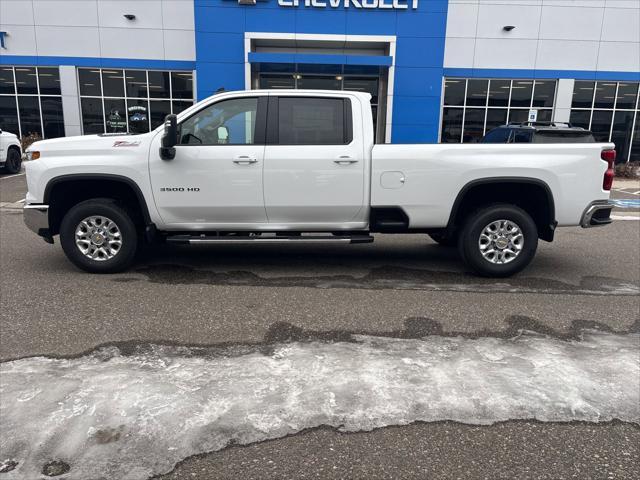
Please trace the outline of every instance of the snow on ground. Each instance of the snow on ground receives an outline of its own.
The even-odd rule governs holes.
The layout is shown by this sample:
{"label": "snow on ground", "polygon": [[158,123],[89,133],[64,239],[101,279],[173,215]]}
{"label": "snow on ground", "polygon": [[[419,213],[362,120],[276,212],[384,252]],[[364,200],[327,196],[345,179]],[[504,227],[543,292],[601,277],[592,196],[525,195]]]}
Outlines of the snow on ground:
{"label": "snow on ground", "polygon": [[171,470],[176,462],[194,454],[218,450],[232,443],[245,444],[283,436],[327,424],[347,433],[412,422],[450,420],[473,424],[486,424],[513,419],[535,419],[548,422],[621,420],[640,424],[640,334],[620,335],[586,331],[581,341],[567,341],[526,333],[514,339],[445,337],[433,336],[418,339],[354,336],[352,342],[313,342],[230,348],[194,348],[167,346],[141,347],[126,356],[116,347],[108,347],[75,359],[28,358],[0,364],[0,418],[3,433],[0,439],[0,462],[18,462],[12,471],[0,474],[0,479],[37,478],[47,462],[65,462],[71,469],[64,479],[140,479]]}

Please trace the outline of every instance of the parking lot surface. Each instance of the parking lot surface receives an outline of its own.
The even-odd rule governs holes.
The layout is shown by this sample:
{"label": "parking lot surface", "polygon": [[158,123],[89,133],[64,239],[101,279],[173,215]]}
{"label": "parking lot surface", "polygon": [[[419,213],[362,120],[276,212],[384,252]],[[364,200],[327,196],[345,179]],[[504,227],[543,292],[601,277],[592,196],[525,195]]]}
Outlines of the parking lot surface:
{"label": "parking lot surface", "polygon": [[[338,346],[358,335],[399,340],[439,337],[506,341],[530,331],[557,342],[581,342],[585,331],[592,330],[623,337],[640,333],[640,225],[636,208],[615,211],[619,219],[604,229],[561,228],[552,244],[541,242],[536,259],[526,271],[516,277],[499,280],[481,279],[466,271],[454,250],[437,246],[424,235],[394,236],[378,235],[374,244],[346,246],[243,247],[225,246],[192,248],[162,245],[147,250],[130,272],[102,277],[79,272],[66,260],[58,243],[49,246],[25,228],[18,205],[25,192],[24,176],[0,179],[0,281],[2,286],[0,356],[4,364],[31,357],[84,358],[100,347],[116,347],[123,353],[153,345],[217,348],[256,348],[265,355],[274,355],[270,346],[319,342]],[[267,427],[258,441],[233,441],[214,451],[193,452],[172,470],[152,472],[165,479],[256,478],[639,478],[640,474],[640,429],[637,422],[607,419],[552,422],[520,418],[516,415],[485,425],[447,420],[422,421],[414,414],[405,424],[389,422],[386,427],[351,431],[314,423],[284,436]],[[640,198],[626,189],[613,191],[616,199]]]}

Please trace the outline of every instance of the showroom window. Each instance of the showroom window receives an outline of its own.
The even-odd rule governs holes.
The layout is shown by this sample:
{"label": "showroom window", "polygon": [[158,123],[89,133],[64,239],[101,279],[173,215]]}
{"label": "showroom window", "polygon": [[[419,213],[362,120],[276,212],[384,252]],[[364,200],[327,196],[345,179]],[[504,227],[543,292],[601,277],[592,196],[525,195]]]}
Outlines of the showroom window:
{"label": "showroom window", "polygon": [[145,133],[161,125],[168,114],[181,112],[193,104],[193,72],[120,69],[78,68],[78,76],[83,130],[83,134],[130,132],[128,133]]}
{"label": "showroom window", "polygon": [[556,89],[556,80],[527,80],[447,78],[445,83],[442,120],[441,143],[470,143],[479,142],[486,133],[495,127],[509,123],[527,123],[529,110],[533,109],[537,110],[537,122],[550,122],[552,118]]}
{"label": "showroom window", "polygon": [[52,138],[64,136],[64,125],[59,73],[58,67],[44,67],[2,66],[0,70],[0,129],[10,132],[22,137],[29,135],[36,135],[43,138]]}
{"label": "showroom window", "polygon": [[571,124],[592,130],[597,142],[612,142],[616,145],[617,157],[617,162],[640,161],[640,111],[639,82],[583,81],[575,81],[570,120]]}

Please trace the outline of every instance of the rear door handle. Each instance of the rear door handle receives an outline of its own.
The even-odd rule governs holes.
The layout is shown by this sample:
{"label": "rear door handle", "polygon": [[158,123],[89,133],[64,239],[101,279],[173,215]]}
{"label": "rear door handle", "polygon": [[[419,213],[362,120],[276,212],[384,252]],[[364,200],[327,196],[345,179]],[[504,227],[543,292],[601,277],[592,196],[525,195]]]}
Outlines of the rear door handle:
{"label": "rear door handle", "polygon": [[338,157],[338,159],[334,160],[334,163],[342,165],[356,164],[359,161],[349,156],[345,155],[343,156]]}
{"label": "rear door handle", "polygon": [[232,161],[236,164],[240,164],[247,165],[257,163],[258,160],[254,157],[247,156],[241,155],[242,156],[238,156]]}

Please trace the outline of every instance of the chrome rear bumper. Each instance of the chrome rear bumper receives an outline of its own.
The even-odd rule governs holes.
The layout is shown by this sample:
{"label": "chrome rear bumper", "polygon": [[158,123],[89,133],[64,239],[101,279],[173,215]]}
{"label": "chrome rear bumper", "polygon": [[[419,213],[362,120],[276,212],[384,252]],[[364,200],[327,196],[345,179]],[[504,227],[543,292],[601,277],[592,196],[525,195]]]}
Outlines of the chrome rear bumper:
{"label": "chrome rear bumper", "polygon": [[580,224],[582,228],[588,228],[607,225],[611,223],[612,219],[609,217],[614,206],[613,202],[606,200],[599,200],[591,203],[584,212]]}

